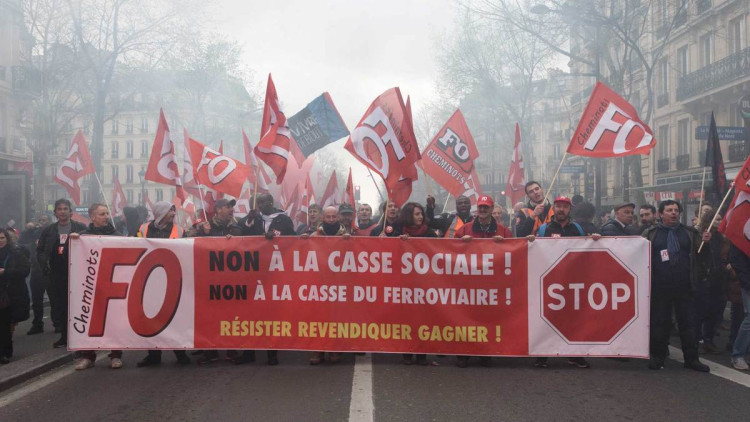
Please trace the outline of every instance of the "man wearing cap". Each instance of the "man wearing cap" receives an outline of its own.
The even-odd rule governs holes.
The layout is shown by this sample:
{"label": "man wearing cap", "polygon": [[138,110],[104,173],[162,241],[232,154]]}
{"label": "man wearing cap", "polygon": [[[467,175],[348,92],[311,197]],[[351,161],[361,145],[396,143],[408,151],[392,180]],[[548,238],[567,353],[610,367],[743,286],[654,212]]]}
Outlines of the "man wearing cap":
{"label": "man wearing cap", "polygon": [[[159,201],[153,206],[154,220],[149,222],[143,223],[138,230],[137,237],[157,239],[178,239],[184,237],[184,233],[181,227],[174,223],[174,219],[176,212],[175,206],[167,201]],[[161,350],[149,350],[147,355],[144,359],[137,363],[137,367],[143,367],[155,365],[160,365],[162,354]],[[174,350],[178,364],[185,365],[190,363],[190,359],[184,350]]]}
{"label": "man wearing cap", "polygon": [[234,207],[237,204],[235,199],[230,200],[223,198],[218,200],[214,204],[214,214],[209,220],[202,223],[189,233],[189,236],[194,237],[238,235],[242,232],[237,224],[237,220],[233,217]]}
{"label": "man wearing cap", "polygon": [[[486,195],[481,195],[477,202],[477,216],[470,222],[461,226],[455,233],[454,237],[459,238],[465,241],[469,241],[474,238],[491,238],[497,241],[512,237],[510,230],[501,223],[495,220],[491,215],[494,204],[492,198]],[[457,366],[461,368],[467,368],[471,356],[457,356]],[[491,366],[491,357],[483,356],[480,359],[480,365],[487,367]]]}
{"label": "man wearing cap", "polygon": [[471,221],[473,217],[471,213],[471,200],[467,196],[461,195],[455,198],[455,213],[444,213],[436,217],[434,216],[435,202],[435,198],[430,195],[427,197],[425,213],[429,228],[437,230],[446,238],[454,238],[457,230]]}
{"label": "man wearing cap", "polygon": [[[517,225],[516,234],[519,237],[525,237],[531,235],[536,235],[538,230],[543,224],[548,223],[553,220],[554,212],[552,205],[548,202],[544,205],[545,194],[538,181],[531,181],[525,184],[525,191],[529,200],[526,206],[521,211],[526,218]],[[572,206],[572,201],[568,201]]]}
{"label": "man wearing cap", "polygon": [[[572,202],[570,198],[565,196],[558,196],[553,203],[554,218],[548,223],[543,224],[539,227],[537,237],[550,237],[554,238],[569,237],[575,237],[586,236],[582,227],[571,219],[570,215],[572,206]],[[584,357],[569,357],[568,363],[583,369],[591,367]],[[535,361],[535,367],[542,368],[547,368],[548,357],[538,357]],[[601,235],[595,233],[591,236],[595,240],[601,239]]]}
{"label": "man wearing cap", "polygon": [[601,227],[600,232],[602,236],[629,236],[634,234],[632,226],[634,216],[635,204],[633,203],[623,203],[615,206],[614,209],[614,216],[612,217]]}
{"label": "man wearing cap", "polygon": [[349,203],[344,203],[339,206],[338,212],[338,216],[339,222],[344,229],[344,231],[350,235],[359,235],[357,228],[354,223],[355,219],[355,215],[353,207]]}

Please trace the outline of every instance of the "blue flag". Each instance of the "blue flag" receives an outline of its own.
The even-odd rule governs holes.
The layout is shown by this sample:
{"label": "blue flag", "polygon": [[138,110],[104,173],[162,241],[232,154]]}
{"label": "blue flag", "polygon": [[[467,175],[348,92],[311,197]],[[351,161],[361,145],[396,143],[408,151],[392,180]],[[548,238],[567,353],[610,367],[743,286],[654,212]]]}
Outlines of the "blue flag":
{"label": "blue flag", "polygon": [[350,134],[340,115],[335,107],[329,94],[326,92],[315,99],[299,112],[288,119],[287,123],[294,139],[302,152],[306,157],[327,145]]}

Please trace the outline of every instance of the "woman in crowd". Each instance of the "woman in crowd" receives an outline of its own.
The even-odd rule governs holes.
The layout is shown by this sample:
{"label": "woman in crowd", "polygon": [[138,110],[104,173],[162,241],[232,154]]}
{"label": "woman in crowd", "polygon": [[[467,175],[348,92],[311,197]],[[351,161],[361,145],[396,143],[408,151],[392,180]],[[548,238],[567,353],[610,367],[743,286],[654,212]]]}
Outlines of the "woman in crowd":
{"label": "woman in crowd", "polygon": [[13,326],[19,322],[26,320],[29,316],[30,299],[25,280],[30,271],[30,264],[28,251],[16,246],[12,234],[6,229],[0,229],[0,364],[8,364],[13,354],[13,347],[12,338]]}
{"label": "woman in crowd", "polygon": [[[90,206],[88,211],[90,222],[88,228],[79,234],[71,232],[70,239],[76,239],[81,235],[112,236],[122,236],[111,223],[110,214],[106,205],[99,203],[95,203]],[[79,351],[80,360],[75,365],[75,370],[84,370],[93,367],[96,359],[96,351],[92,350]],[[110,367],[113,369],[118,369],[122,367],[122,350],[112,350],[109,355],[110,359]]]}
{"label": "woman in crowd", "polygon": [[[402,207],[397,224],[401,227],[401,239],[406,240],[411,237],[427,237],[434,238],[438,237],[436,232],[428,228],[423,206],[414,202],[409,202]],[[416,363],[419,365],[428,365],[427,354],[416,354]],[[410,366],[413,362],[413,354],[403,354],[403,363]]]}

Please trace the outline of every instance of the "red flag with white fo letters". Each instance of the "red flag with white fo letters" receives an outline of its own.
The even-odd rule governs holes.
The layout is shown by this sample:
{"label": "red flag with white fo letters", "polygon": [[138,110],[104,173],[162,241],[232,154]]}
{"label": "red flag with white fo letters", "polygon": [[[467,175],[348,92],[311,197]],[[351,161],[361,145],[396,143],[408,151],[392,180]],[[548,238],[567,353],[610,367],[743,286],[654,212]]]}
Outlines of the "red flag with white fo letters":
{"label": "red flag with white fo letters", "polygon": [[160,110],[160,114],[158,127],[145,175],[145,179],[158,183],[175,186],[177,191],[176,195],[183,203],[186,195],[183,189],[175,151],[175,146],[171,138],[169,128],[166,119],[162,110]]}
{"label": "red flag with white fo letters", "polygon": [[597,82],[585,110],[569,144],[567,152],[574,155],[603,158],[639,154],[648,154],[656,144],[651,128],[640,120],[634,107],[603,83]]}
{"label": "red flag with white fo letters", "polygon": [[82,131],[79,130],[72,141],[70,149],[54,177],[55,181],[66,189],[70,196],[78,206],[81,202],[81,192],[79,184],[79,180],[88,174],[94,173],[95,169],[87,147],[86,141]]}
{"label": "red flag with white fo letters", "polygon": [[190,155],[195,171],[194,177],[201,184],[210,189],[236,197],[240,196],[244,185],[247,180],[254,181],[252,170],[246,165],[230,157],[223,155],[219,152],[200,143],[190,138]]}

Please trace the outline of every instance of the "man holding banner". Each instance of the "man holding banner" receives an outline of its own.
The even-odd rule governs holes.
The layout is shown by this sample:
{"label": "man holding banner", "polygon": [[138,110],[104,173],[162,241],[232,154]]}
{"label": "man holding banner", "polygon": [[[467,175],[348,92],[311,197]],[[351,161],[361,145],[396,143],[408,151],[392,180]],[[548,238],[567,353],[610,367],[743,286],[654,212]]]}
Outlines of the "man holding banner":
{"label": "man holding banner", "polygon": [[521,210],[525,217],[519,223],[516,229],[516,234],[519,238],[531,235],[536,235],[539,228],[543,224],[551,222],[554,215],[554,211],[552,205],[546,199],[544,191],[538,181],[530,181],[525,186],[525,191],[529,200],[526,207]]}
{"label": "man holding banner", "polygon": [[428,221],[429,227],[439,231],[441,235],[447,238],[453,238],[458,230],[463,226],[471,222],[473,218],[471,211],[471,201],[469,197],[463,195],[456,197],[455,204],[456,212],[451,214],[446,213],[434,218],[435,202],[435,198],[431,196],[427,197],[426,213]]}

